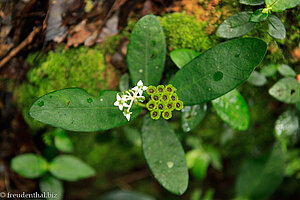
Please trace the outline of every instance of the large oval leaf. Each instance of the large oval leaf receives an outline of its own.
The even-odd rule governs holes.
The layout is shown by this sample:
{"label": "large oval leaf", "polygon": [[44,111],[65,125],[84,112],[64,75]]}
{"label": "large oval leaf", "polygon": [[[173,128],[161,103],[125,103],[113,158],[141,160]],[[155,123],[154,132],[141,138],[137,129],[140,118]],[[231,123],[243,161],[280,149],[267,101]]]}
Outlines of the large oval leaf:
{"label": "large oval leaf", "polygon": [[283,102],[286,103],[295,103],[300,102],[300,85],[296,79],[287,77],[280,80],[274,85],[270,88],[269,93],[272,96],[278,100]]}
{"label": "large oval leaf", "polygon": [[265,0],[266,4],[267,5],[272,8],[273,13],[274,12],[278,12],[283,11],[287,9],[292,8],[298,5],[300,5],[300,0]]}
{"label": "large oval leaf", "polygon": [[236,182],[235,186],[236,194],[241,197],[246,197],[250,199],[265,199],[274,192],[281,182],[283,178],[284,174],[285,164],[285,158],[284,154],[281,149],[281,148],[275,145],[270,153],[266,155],[263,155],[257,158],[253,159],[248,159],[243,163]]}
{"label": "large oval leaf", "polygon": [[178,71],[170,82],[175,87],[177,88],[177,92],[179,99],[183,101],[185,105],[191,105],[204,103],[219,97],[235,88],[247,80],[254,69],[262,60],[266,52],[267,45],[263,40],[252,38],[241,38],[222,43],[210,49],[194,59],[185,66],[185,67]]}
{"label": "large oval leaf", "polygon": [[[45,192],[45,193],[49,192],[55,194],[56,194],[56,200],[60,200],[63,199],[63,194],[64,190],[63,185],[61,181],[51,176],[46,176],[41,179],[40,184],[39,182],[41,192]],[[45,199],[49,200],[51,200],[54,198],[49,198],[51,197]]]}
{"label": "large oval leaf", "polygon": [[239,130],[245,130],[248,128],[250,119],[249,113],[248,106],[246,102],[242,96],[237,90],[234,90],[224,95],[223,96],[212,101],[212,104],[216,112],[220,117],[223,120],[227,123],[233,128]]}
{"label": "large oval leaf", "polygon": [[[57,127],[73,131],[90,132],[109,129],[128,123],[127,119],[123,116],[122,112],[117,107],[113,105],[116,100],[117,91],[105,91],[98,97],[91,97],[85,90],[78,88],[70,88],[66,89],[58,90],[40,97],[31,107],[29,112],[30,116],[41,122]],[[141,108],[135,106],[131,109],[132,114],[131,118],[134,119],[140,114]]]}
{"label": "large oval leaf", "polygon": [[277,39],[284,39],[286,36],[286,30],[283,23],[281,21],[278,17],[274,15],[270,15],[267,20],[268,24],[268,32],[270,35],[271,36]]}
{"label": "large oval leaf", "polygon": [[169,191],[175,194],[179,195],[183,194],[186,190],[188,185],[188,171],[184,151],[181,144],[173,130],[169,126],[167,122],[162,118],[158,120],[153,120],[147,115],[144,119],[142,127],[142,141],[143,151],[148,165],[154,176],[163,187]]}
{"label": "large oval leaf", "polygon": [[247,12],[242,12],[233,15],[229,17],[218,27],[216,35],[223,38],[232,38],[239,37],[246,34],[252,30],[254,29],[255,23],[250,22],[251,13]]}
{"label": "large oval leaf", "polygon": [[127,61],[128,67],[133,84],[136,84],[141,79],[145,85],[157,85],[160,81],[164,68],[166,53],[166,46],[164,33],[159,21],[154,15],[147,15],[138,21],[134,27],[132,32],[130,36],[130,42],[128,46],[128,50],[126,59]]}
{"label": "large oval leaf", "polygon": [[11,167],[14,171],[23,176],[27,178],[36,178],[41,176],[47,171],[48,167],[47,161],[43,158],[41,156],[30,153],[26,153],[13,158],[11,161]]}
{"label": "large oval leaf", "polygon": [[256,6],[257,5],[261,5],[265,3],[265,0],[240,0],[238,1],[242,4]]}
{"label": "large oval leaf", "polygon": [[192,130],[197,127],[199,123],[203,120],[206,114],[207,110],[207,104],[205,103],[203,104],[191,106],[184,106],[182,110],[181,111],[181,125],[184,132],[188,132]]}
{"label": "large oval leaf", "polygon": [[95,173],[94,169],[89,166],[79,159],[73,156],[69,155],[60,155],[52,160],[50,164],[49,171],[55,176],[60,179],[70,181],[76,181],[81,179],[90,177],[94,175],[95,175]]}

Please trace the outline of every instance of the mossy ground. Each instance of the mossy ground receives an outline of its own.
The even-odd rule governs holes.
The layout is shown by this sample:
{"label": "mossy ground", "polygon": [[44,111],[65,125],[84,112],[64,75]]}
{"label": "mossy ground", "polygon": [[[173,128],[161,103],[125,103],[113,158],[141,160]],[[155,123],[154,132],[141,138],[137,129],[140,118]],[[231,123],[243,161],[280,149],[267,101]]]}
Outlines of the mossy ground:
{"label": "mossy ground", "polygon": [[98,47],[102,50],[95,48],[83,47],[66,50],[62,47],[50,52],[46,55],[37,53],[28,55],[28,61],[31,66],[35,66],[27,74],[27,80],[16,89],[15,96],[18,105],[22,110],[24,118],[31,128],[38,128],[44,125],[35,121],[28,116],[28,111],[30,106],[37,98],[55,90],[72,87],[80,87],[85,89],[89,93],[94,96],[98,96],[100,91],[101,90],[110,89],[116,86],[118,78],[118,73],[110,66],[105,63],[104,53],[105,49]]}

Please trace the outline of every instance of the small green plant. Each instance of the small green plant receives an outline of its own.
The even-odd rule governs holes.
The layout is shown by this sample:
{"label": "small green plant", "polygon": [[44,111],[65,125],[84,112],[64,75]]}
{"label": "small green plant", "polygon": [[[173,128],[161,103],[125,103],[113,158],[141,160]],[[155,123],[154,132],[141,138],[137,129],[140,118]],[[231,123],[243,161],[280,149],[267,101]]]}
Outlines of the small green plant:
{"label": "small green plant", "polygon": [[[187,114],[206,110],[206,102],[213,101],[214,107],[220,110],[219,114],[224,121],[228,121],[227,117],[233,117],[238,124],[237,129],[244,130],[248,127],[248,118],[243,112],[235,113],[228,109],[223,103],[233,98],[242,111],[247,110],[245,102],[239,93],[234,89],[247,80],[257,65],[261,62],[265,55],[267,46],[264,41],[254,38],[241,38],[222,43],[212,48],[200,55],[193,53],[191,62],[181,62],[181,68],[166,85],[160,85],[163,75],[166,57],[166,42],[163,30],[158,19],[152,15],[147,15],[136,23],[130,36],[130,41],[126,58],[130,76],[121,80],[126,82],[130,78],[135,87],[128,89],[128,82],[123,88],[123,92],[113,91],[102,91],[98,97],[92,96],[80,88],[70,88],[58,90],[47,94],[36,100],[31,107],[29,112],[30,116],[43,123],[68,130],[82,132],[91,132],[111,129],[125,124],[140,116],[143,108],[151,113],[144,116],[141,129],[143,152],[148,165],[154,176],[162,186],[172,193],[180,195],[187,190],[189,177],[185,154],[182,146],[173,129],[169,126],[168,121],[172,119],[172,112],[181,110],[183,116],[182,121],[185,125],[185,130],[189,131],[200,122],[198,117],[183,117]],[[212,159],[206,162],[216,160]],[[246,120],[239,120],[241,118]]]}
{"label": "small green plant", "polygon": [[262,23],[267,22],[268,26],[268,31],[267,29],[268,34],[274,38],[279,39],[284,39],[286,36],[286,30],[284,25],[280,19],[275,15],[270,13],[275,12],[281,12],[287,9],[295,7],[300,4],[300,0],[241,0],[239,2],[246,5],[257,6],[261,5],[266,4],[266,7],[258,9],[253,12],[249,11],[238,13],[226,19],[219,27],[217,31],[217,36],[224,38],[233,38],[242,36],[246,34],[254,29],[257,23]]}
{"label": "small green plant", "polygon": [[[39,184],[41,192],[50,192],[56,196],[45,198],[48,199],[63,199],[64,188],[63,187],[62,180],[67,181],[75,181],[93,176],[95,175],[95,171],[88,165],[81,160],[74,156],[70,155],[58,155],[52,158],[50,162],[43,157],[37,154],[31,153],[27,153],[14,157],[11,161],[11,168],[16,172],[22,176],[28,178],[32,179],[36,178],[40,178],[40,184]],[[50,132],[44,134],[44,140],[47,146],[54,146],[58,151],[69,153],[73,151],[73,146],[71,141],[64,130],[58,129],[57,130]]]}

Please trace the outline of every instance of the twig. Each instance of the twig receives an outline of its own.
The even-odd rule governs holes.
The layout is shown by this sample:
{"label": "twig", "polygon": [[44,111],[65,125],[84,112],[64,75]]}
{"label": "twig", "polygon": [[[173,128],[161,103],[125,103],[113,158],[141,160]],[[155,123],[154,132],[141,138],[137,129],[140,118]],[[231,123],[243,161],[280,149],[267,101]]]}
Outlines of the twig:
{"label": "twig", "polygon": [[25,40],[24,40],[15,48],[4,58],[0,61],[0,68],[1,68],[11,59],[16,55],[25,47],[32,42],[32,41],[34,37],[41,29],[41,27],[36,27],[38,28],[34,28],[34,30],[29,34]]}

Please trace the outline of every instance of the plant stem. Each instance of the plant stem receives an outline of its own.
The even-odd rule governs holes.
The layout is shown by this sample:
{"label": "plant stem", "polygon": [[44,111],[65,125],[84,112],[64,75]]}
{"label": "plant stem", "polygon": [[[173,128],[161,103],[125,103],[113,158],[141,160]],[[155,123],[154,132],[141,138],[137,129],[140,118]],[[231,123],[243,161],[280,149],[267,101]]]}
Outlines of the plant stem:
{"label": "plant stem", "polygon": [[142,103],[138,102],[136,102],[137,105],[142,107],[146,108],[146,105]]}

